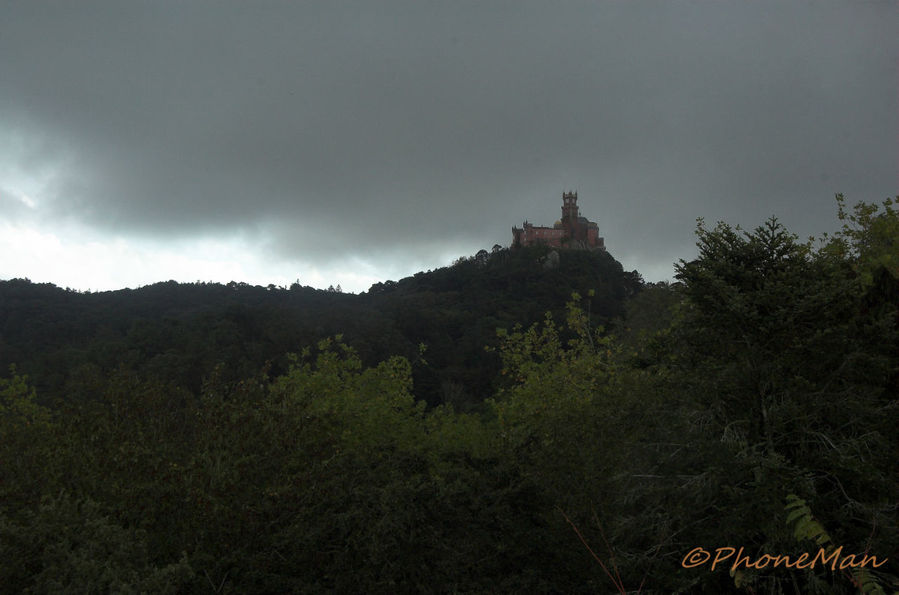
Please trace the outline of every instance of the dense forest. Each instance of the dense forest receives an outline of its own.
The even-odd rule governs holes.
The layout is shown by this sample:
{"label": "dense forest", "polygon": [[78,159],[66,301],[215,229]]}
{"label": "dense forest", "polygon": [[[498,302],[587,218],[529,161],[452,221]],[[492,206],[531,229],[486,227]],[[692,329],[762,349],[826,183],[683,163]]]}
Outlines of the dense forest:
{"label": "dense forest", "polygon": [[885,593],[899,590],[899,213],[891,200],[848,208],[838,196],[839,232],[803,242],[773,218],[752,230],[697,222],[697,258],[676,264],[676,282],[648,284],[604,252],[493,248],[440,269],[377,285],[360,295],[302,287],[161,283],[132,290],[84,293],[18,279],[0,282],[0,558],[0,583],[4,592],[171,593],[723,593]]}
{"label": "dense forest", "polygon": [[547,310],[560,317],[572,292],[593,293],[585,307],[592,308],[595,323],[608,325],[623,316],[626,299],[640,290],[642,283],[637,272],[627,273],[608,253],[565,251],[556,263],[545,246],[512,251],[499,248],[458,260],[453,266],[375,285],[362,295],[318,290],[296,284],[289,288],[251,286],[246,284],[181,284],[171,281],[137,289],[97,293],[81,293],[21,280],[0,282],[0,364],[3,370],[13,363],[32,378],[43,405],[60,399],[68,401],[85,376],[104,376],[123,367],[196,393],[217,363],[226,363],[223,373],[229,382],[252,376],[269,363],[272,376],[282,375],[288,368],[287,354],[339,334],[352,346],[366,367],[398,354],[413,362],[414,395],[432,406],[450,402],[458,409],[469,407],[493,395],[500,357],[485,352],[485,346],[499,346],[496,329],[540,321]]}

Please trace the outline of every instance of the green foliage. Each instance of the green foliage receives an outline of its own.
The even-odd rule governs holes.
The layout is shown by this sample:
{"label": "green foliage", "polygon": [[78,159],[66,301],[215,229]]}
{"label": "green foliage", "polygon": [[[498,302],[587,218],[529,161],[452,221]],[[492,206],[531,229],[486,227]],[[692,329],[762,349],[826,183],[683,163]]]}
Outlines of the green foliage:
{"label": "green foliage", "polygon": [[[814,542],[817,547],[822,548],[829,556],[838,548],[824,527],[813,517],[812,512],[805,500],[793,494],[788,494],[786,498],[787,502],[785,508],[788,514],[786,520],[787,525],[793,525],[793,536],[800,541],[808,540]],[[884,595],[885,591],[865,567],[849,568],[853,584],[863,593],[871,593]]]}
{"label": "green foliage", "polygon": [[[549,314],[542,324],[500,332],[503,373],[510,380],[490,404],[499,424],[503,452],[540,486],[555,506],[546,516],[570,567],[596,585],[605,585],[607,578],[585,553],[577,536],[594,543],[605,543],[607,535],[614,549],[624,557],[617,559],[625,583],[638,585],[649,569],[659,567],[646,548],[656,548],[667,530],[658,524],[652,504],[632,489],[637,476],[655,476],[660,434],[654,432],[660,419],[655,414],[660,403],[643,373],[620,368],[614,339],[590,323],[588,313],[582,309],[580,296],[575,293],[567,306],[566,324],[558,327]],[[571,532],[570,522],[579,528],[579,535]],[[642,526],[640,533],[633,531],[636,525]]]}
{"label": "green foliage", "polygon": [[886,199],[881,205],[859,202],[848,212],[843,194],[837,194],[836,198],[838,206],[838,217],[843,224],[841,230],[832,237],[825,236],[825,241],[829,240],[825,249],[843,258],[849,259],[855,272],[860,276],[863,286],[870,286],[878,269],[884,268],[894,280],[899,279],[899,212],[893,206],[896,202],[892,199]]}
{"label": "green foliage", "polygon": [[[607,385],[614,372],[611,356],[612,338],[602,336],[602,328],[590,328],[586,315],[578,306],[580,297],[576,292],[568,304],[567,326],[558,329],[549,312],[541,325],[536,324],[525,330],[518,325],[510,333],[501,329],[498,334],[502,341],[500,352],[503,365],[501,374],[511,379],[512,385],[501,391],[493,406],[501,426],[511,433],[520,426],[530,431],[525,420],[548,419],[555,411],[576,414],[572,407],[590,408],[601,387]],[[563,339],[566,334],[571,337],[567,340]]]}
{"label": "green foliage", "polygon": [[793,494],[787,496],[787,504],[785,507],[788,513],[786,521],[787,525],[794,525],[793,530],[794,536],[800,540],[807,539],[814,542],[819,546],[828,548],[828,552],[833,546],[833,542],[822,525],[816,520],[813,517],[810,509],[804,500]]}
{"label": "green foliage", "polygon": [[346,448],[378,449],[390,445],[401,445],[413,448],[418,442],[413,429],[419,427],[425,403],[416,401],[411,393],[411,366],[405,358],[393,357],[372,368],[362,369],[362,363],[353,350],[341,342],[339,335],[334,342],[325,339],[318,344],[319,352],[313,362],[300,363],[296,357],[289,372],[274,385],[274,393],[296,401],[309,416],[339,419],[346,422],[339,435]]}
{"label": "green foliage", "polygon": [[888,387],[896,371],[896,304],[874,297],[830,244],[816,251],[810,243],[800,243],[773,218],[750,234],[720,223],[712,231],[699,224],[699,259],[677,265],[686,305],[673,332],[678,353],[672,367],[704,430],[729,450],[733,461],[715,479],[722,488],[718,505],[734,512],[725,524],[732,529],[732,540],[774,551],[789,547],[791,537],[772,524],[783,489],[816,497],[821,504],[820,513],[841,530],[840,543],[860,543],[876,534],[879,548],[895,547],[895,525],[889,494],[895,495],[894,483],[885,471],[891,467],[888,453],[896,449],[895,428],[890,427],[897,408],[896,391]]}
{"label": "green foliage", "polygon": [[36,503],[51,487],[47,480],[48,467],[47,458],[51,440],[56,430],[51,411],[37,403],[35,389],[29,385],[27,376],[19,375],[14,366],[10,365],[10,378],[0,377],[0,512],[22,506],[27,502]]}
{"label": "green foliage", "polygon": [[27,376],[17,375],[15,364],[9,366],[10,379],[0,378],[0,418],[5,423],[16,425],[46,425],[49,420],[49,411],[35,402],[36,394],[34,388],[27,384]]}
{"label": "green foliage", "polygon": [[178,593],[192,580],[194,573],[185,556],[175,563],[160,567],[153,565],[142,532],[125,529],[106,514],[97,503],[89,500],[77,500],[64,493],[56,497],[45,498],[36,512],[28,513],[18,522],[0,514],[0,582],[8,592],[27,593],[71,592],[92,593]]}
{"label": "green foliage", "polygon": [[[363,368],[352,350],[338,340],[321,342],[314,357],[308,351],[296,359],[289,373],[274,382],[262,410],[269,442],[291,446],[281,453],[278,466],[261,485],[261,514],[274,519],[267,542],[256,549],[250,570],[227,575],[244,588],[254,580],[268,591],[318,592],[325,590],[379,592],[432,590],[438,585],[462,591],[545,589],[542,573],[510,571],[538,564],[542,539],[538,512],[544,504],[530,483],[502,461],[480,455],[485,439],[480,424],[470,416],[457,417],[444,407],[425,417],[423,403],[415,403],[410,394],[410,363],[395,357],[372,368]],[[227,569],[218,567],[216,577]]]}

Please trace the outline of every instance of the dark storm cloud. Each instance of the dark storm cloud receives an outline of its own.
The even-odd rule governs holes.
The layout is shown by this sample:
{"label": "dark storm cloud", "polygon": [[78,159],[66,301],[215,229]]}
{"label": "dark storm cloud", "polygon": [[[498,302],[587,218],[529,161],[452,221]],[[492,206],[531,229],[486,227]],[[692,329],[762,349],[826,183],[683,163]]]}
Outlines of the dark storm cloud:
{"label": "dark storm cloud", "polygon": [[[879,200],[897,191],[896,10],[892,3],[495,2],[223,3],[17,3],[0,7],[0,126],[16,133],[0,144],[0,172],[18,171],[18,179],[0,180],[8,190],[35,171],[46,178],[36,202],[44,219],[73,218],[98,228],[158,237],[249,232],[275,256],[296,260],[348,254],[437,253],[455,242],[477,248],[510,242],[510,225],[525,219],[549,223],[558,217],[560,191],[577,187],[585,214],[598,221],[613,253],[633,266],[668,265],[691,250],[694,218],[725,218],[751,226],[776,213],[804,235],[832,226],[834,192],[846,192],[850,199]],[[3,198],[0,215],[15,216]]]}

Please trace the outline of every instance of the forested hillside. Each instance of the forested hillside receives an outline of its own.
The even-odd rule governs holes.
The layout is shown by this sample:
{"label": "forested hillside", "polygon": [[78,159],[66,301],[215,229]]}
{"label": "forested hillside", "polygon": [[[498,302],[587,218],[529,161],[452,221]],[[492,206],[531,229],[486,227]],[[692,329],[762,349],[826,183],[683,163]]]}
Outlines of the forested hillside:
{"label": "forested hillside", "polygon": [[[605,253],[561,251],[557,266],[546,248],[488,252],[357,295],[300,287],[162,283],[141,289],[85,294],[19,280],[0,282],[0,358],[9,371],[0,380],[0,583],[9,592],[303,593],[585,593],[608,592],[882,593],[899,590],[899,531],[897,527],[899,421],[899,216],[891,201],[847,209],[839,201],[842,232],[803,243],[773,218],[750,232],[725,224],[697,226],[698,258],[677,264],[677,283],[647,285]],[[697,549],[742,548],[751,563],[698,563]],[[837,562],[774,567],[775,556],[815,556],[820,548]]]}
{"label": "forested hillside", "polygon": [[572,291],[594,291],[589,304],[596,322],[605,324],[623,315],[625,299],[643,286],[636,272],[628,273],[608,253],[563,251],[556,266],[548,268],[546,247],[517,250],[500,250],[457,261],[454,265],[393,282],[379,283],[362,295],[318,290],[296,284],[289,288],[251,286],[244,284],[181,284],[171,281],[137,289],[95,293],[81,293],[21,280],[0,281],[0,366],[5,370],[12,362],[34,379],[42,401],[69,400],[87,376],[107,374],[121,367],[195,393],[215,365],[224,363],[227,380],[239,380],[260,371],[268,362],[274,375],[287,371],[286,355],[340,333],[368,366],[400,354],[414,363],[415,395],[433,405],[451,401],[458,407],[479,403],[491,395],[500,359],[486,355],[485,346],[497,346],[496,329],[539,321],[547,310],[560,314]]}

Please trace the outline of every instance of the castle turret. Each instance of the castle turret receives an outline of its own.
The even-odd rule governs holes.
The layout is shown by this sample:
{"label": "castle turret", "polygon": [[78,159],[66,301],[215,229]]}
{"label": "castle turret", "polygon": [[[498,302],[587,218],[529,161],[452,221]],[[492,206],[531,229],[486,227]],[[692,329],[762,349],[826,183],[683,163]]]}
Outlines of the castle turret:
{"label": "castle turret", "polygon": [[578,219],[579,211],[577,204],[577,192],[563,192],[562,221],[564,223]]}

